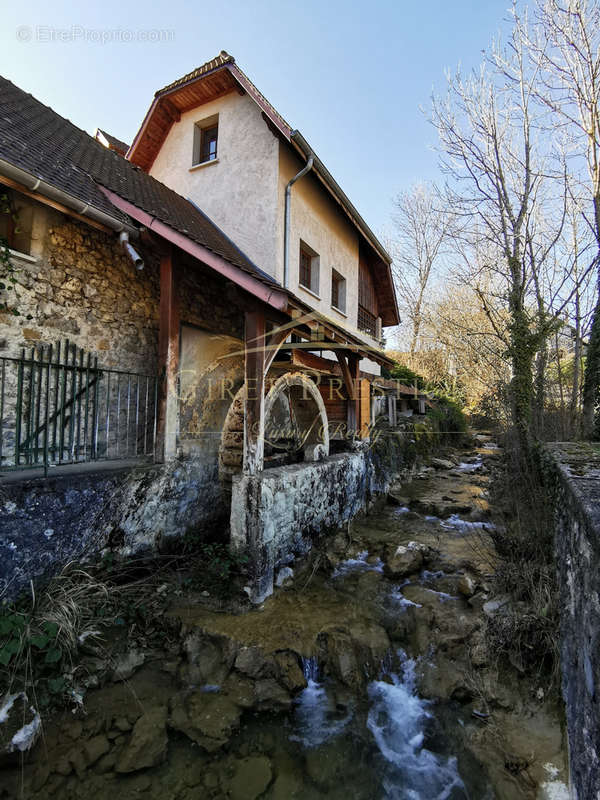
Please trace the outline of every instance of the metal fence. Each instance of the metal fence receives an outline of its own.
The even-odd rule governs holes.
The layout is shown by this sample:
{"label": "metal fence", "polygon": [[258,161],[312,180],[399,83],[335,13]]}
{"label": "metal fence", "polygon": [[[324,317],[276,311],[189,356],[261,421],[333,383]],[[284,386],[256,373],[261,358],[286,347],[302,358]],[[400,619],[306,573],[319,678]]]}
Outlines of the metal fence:
{"label": "metal fence", "polygon": [[155,449],[158,400],[158,376],[103,368],[98,366],[98,359],[67,341],[22,351],[20,357],[0,357],[0,469],[18,469],[63,464],[104,460],[153,457]]}

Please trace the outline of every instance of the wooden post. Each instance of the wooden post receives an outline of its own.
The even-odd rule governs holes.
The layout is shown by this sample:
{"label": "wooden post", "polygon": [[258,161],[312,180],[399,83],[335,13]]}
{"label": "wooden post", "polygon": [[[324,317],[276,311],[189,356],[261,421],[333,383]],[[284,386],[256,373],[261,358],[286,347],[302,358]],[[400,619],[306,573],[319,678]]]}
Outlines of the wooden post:
{"label": "wooden post", "polygon": [[348,425],[349,431],[354,430],[359,436],[360,420],[360,381],[359,377],[360,373],[359,367],[360,357],[354,354],[348,354],[348,364],[351,382],[353,388],[348,405],[349,414],[348,419]]}
{"label": "wooden post", "polygon": [[265,348],[265,318],[264,311],[248,311],[245,315],[245,383],[246,389],[244,423],[244,442],[243,471],[245,475],[255,475],[263,469],[264,442],[264,424]]}
{"label": "wooden post", "polygon": [[179,402],[177,384],[179,361],[179,311],[176,278],[176,270],[173,264],[171,247],[161,255],[160,268],[160,311],[158,369],[160,382],[156,456],[156,461],[166,461],[175,457],[177,450],[177,433],[179,409]]}

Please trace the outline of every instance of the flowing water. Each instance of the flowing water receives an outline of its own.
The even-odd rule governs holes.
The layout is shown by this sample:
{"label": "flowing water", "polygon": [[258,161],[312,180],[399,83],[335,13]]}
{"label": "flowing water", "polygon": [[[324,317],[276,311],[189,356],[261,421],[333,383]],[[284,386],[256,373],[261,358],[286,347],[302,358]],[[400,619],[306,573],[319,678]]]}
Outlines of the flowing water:
{"label": "flowing water", "polygon": [[[111,684],[86,696],[86,716],[76,730],[81,739],[107,737],[111,750],[86,769],[70,768],[73,721],[66,714],[47,735],[45,746],[34,755],[29,797],[131,799],[143,796],[158,800],[311,800],[324,797],[344,800],[511,800],[540,798],[545,764],[562,772],[562,740],[556,719],[527,708],[512,688],[500,683],[484,664],[476,670],[470,658],[483,625],[481,607],[495,563],[487,498],[486,450],[459,457],[454,470],[424,473],[407,486],[397,487],[398,501],[354,522],[348,532],[341,532],[305,565],[287,566],[286,582],[261,608],[244,615],[217,613],[197,604],[175,607],[172,614],[183,622],[186,637],[202,636],[192,667],[177,656],[160,655],[133,676],[127,684]],[[173,710],[173,697],[181,697],[182,680],[188,680],[184,700],[201,686],[210,688],[200,703],[215,703],[216,715],[231,709],[231,674],[246,690],[263,700],[246,703],[237,726],[225,732],[220,747],[197,746],[180,728],[170,732],[166,760],[128,775],[119,769],[119,755],[129,744],[128,708],[132,721],[156,705]],[[282,654],[291,659],[298,690],[275,693],[269,665]],[[394,575],[390,560],[399,544],[407,548],[416,540],[424,556],[404,575]],[[526,777],[507,771],[504,752],[518,752],[536,748],[535,759],[527,766]],[[227,655],[231,651],[260,652],[268,660],[242,665]],[[473,599],[460,590],[460,581],[468,573],[478,588]],[[494,723],[504,726],[500,733],[487,723],[494,702]]]}

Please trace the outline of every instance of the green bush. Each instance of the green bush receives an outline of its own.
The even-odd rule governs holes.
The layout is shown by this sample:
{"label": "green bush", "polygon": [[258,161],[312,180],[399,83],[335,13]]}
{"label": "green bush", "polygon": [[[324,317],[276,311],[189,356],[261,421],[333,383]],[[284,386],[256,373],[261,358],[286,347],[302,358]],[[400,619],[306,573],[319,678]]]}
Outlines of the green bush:
{"label": "green bush", "polygon": [[419,389],[423,389],[425,386],[425,379],[405,365],[397,363],[389,372],[390,377],[403,383],[412,386],[416,384]]}
{"label": "green bush", "polygon": [[460,444],[461,440],[467,433],[467,420],[460,407],[456,402],[444,397],[439,397],[435,399],[435,406],[427,412],[426,418],[435,433],[439,441],[454,444]]}

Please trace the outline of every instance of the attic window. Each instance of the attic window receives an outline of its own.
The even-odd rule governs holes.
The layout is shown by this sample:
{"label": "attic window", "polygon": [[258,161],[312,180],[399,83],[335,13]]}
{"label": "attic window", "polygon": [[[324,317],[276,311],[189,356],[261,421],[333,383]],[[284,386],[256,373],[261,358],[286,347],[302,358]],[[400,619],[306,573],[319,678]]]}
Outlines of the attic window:
{"label": "attic window", "polygon": [[218,122],[218,115],[213,116],[195,124],[194,129],[194,141],[193,166],[204,163],[217,160]]}

